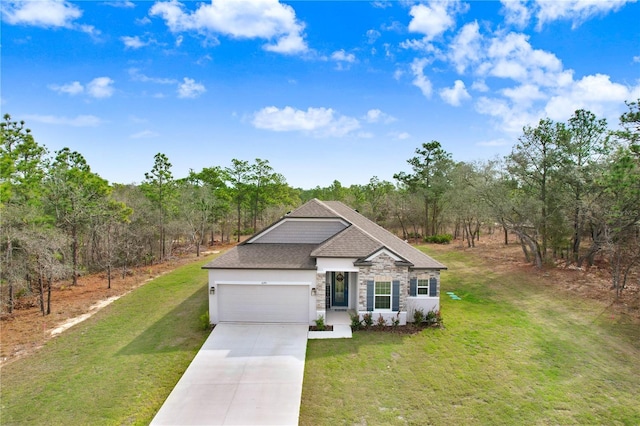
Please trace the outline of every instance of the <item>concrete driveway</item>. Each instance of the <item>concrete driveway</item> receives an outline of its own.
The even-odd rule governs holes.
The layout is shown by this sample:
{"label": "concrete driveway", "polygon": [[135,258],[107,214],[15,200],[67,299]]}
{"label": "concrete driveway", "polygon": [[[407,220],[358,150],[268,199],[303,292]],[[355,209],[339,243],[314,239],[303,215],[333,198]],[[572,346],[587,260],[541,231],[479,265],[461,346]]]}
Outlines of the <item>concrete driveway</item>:
{"label": "concrete driveway", "polygon": [[308,326],[303,324],[218,324],[200,350],[153,420],[151,425],[298,425],[307,341]]}

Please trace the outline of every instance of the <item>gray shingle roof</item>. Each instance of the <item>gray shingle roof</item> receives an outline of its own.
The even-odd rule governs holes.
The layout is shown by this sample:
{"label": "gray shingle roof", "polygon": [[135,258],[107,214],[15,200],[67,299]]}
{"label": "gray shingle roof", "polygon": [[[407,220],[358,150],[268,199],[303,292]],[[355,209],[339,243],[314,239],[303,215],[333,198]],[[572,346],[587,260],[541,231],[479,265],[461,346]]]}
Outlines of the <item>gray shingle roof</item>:
{"label": "gray shingle roof", "polygon": [[379,241],[383,245],[392,251],[401,256],[413,264],[413,268],[422,269],[446,269],[446,267],[442,264],[418,250],[409,244],[344,204],[337,201],[323,201],[331,210],[335,211],[338,215]]}
{"label": "gray shingle roof", "polygon": [[310,218],[332,218],[341,217],[335,212],[330,209],[322,202],[314,198],[291,212],[287,214],[287,217]]}
{"label": "gray shingle roof", "polygon": [[305,269],[316,270],[315,260],[310,254],[313,249],[317,247],[317,244],[244,244],[235,247],[203,266],[203,269]]}
{"label": "gray shingle roof", "polygon": [[323,243],[316,249],[311,252],[311,256],[316,257],[340,257],[359,258],[367,256],[382,247],[381,242],[373,238],[355,226],[350,226]]}
{"label": "gray shingle roof", "polygon": [[337,201],[322,201],[313,199],[284,217],[298,218],[341,218],[352,225],[319,244],[291,244],[277,243],[263,244],[247,243],[239,245],[202,267],[208,269],[316,269],[315,257],[353,258],[362,259],[384,247],[407,261],[415,269],[446,269],[446,267],[344,204]]}

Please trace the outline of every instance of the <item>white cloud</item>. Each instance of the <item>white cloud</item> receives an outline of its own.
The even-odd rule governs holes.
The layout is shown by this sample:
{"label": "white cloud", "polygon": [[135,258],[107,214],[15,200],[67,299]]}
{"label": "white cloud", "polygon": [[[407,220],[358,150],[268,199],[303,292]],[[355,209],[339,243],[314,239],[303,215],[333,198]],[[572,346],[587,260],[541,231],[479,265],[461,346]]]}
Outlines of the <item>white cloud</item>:
{"label": "white cloud", "polygon": [[129,136],[131,139],[140,139],[153,138],[159,136],[159,134],[150,130],[146,130],[135,133]]}
{"label": "white cloud", "polygon": [[71,118],[61,116],[45,115],[25,115],[25,119],[29,121],[33,121],[47,124],[60,125],[64,125],[76,127],[95,127],[102,124],[102,120],[96,116],[90,115],[81,115]]}
{"label": "white cloud", "polygon": [[2,0],[0,3],[0,13],[3,23],[17,25],[34,26],[44,28],[65,28],[80,31],[89,34],[92,38],[96,39],[102,33],[92,25],[80,24],[74,22],[84,14],[79,7],[65,0],[41,0],[19,1],[8,1]]}
{"label": "white cloud", "polygon": [[392,6],[393,5],[393,1],[387,0],[381,0],[377,1],[373,1],[372,6],[376,8],[385,9]]}
{"label": "white cloud", "polygon": [[484,80],[475,80],[472,85],[472,89],[481,92],[488,92],[489,88],[487,84],[486,84]]}
{"label": "white cloud", "polygon": [[442,99],[447,103],[453,106],[459,106],[462,101],[470,99],[471,97],[467,91],[464,83],[460,80],[456,80],[452,88],[446,88],[442,89],[439,93]]}
{"label": "white cloud", "polygon": [[404,49],[413,50],[429,53],[440,53],[439,49],[425,37],[422,39],[416,39],[406,40],[400,43],[400,47]]}
{"label": "white cloud", "polygon": [[478,62],[481,58],[482,52],[482,37],[479,32],[479,25],[476,20],[463,26],[461,30],[456,35],[449,47],[449,55],[450,59],[454,64],[458,73],[463,74],[468,66]]}
{"label": "white cloud", "polygon": [[113,85],[114,81],[108,77],[99,77],[94,79],[86,85],[86,90],[87,94],[95,98],[106,98],[111,97],[114,91]]}
{"label": "white cloud", "polygon": [[531,16],[530,10],[528,9],[526,4],[527,0],[501,0],[502,5],[506,23],[513,25],[519,29],[525,28],[529,21]]}
{"label": "white cloud", "polygon": [[129,0],[117,0],[119,1],[114,1],[106,2],[105,4],[109,6],[120,8],[135,8],[135,3]]}
{"label": "white cloud", "polygon": [[139,36],[124,36],[120,37],[120,39],[124,44],[126,48],[131,49],[138,49],[145,46],[149,45],[149,41],[142,41]]}
{"label": "white cloud", "polygon": [[76,95],[83,94],[96,98],[107,98],[112,96],[114,91],[113,85],[114,81],[108,77],[97,77],[84,86],[79,81],[74,81],[70,83],[59,85],[54,84],[47,86],[52,90],[62,94]]}
{"label": "white cloud", "polygon": [[640,55],[636,56],[634,56],[632,60],[633,60],[634,63],[640,63]]}
{"label": "white cloud", "polygon": [[217,1],[206,4],[200,4],[196,10],[192,12],[185,11],[182,3],[174,0],[155,3],[150,10],[150,15],[162,17],[172,32],[182,32],[193,31],[215,39],[215,35],[219,34],[241,39],[264,39],[269,41],[262,47],[269,51],[286,54],[304,53],[308,48],[303,36],[304,24],[299,22],[296,18],[294,9],[288,5],[280,3],[276,0]]}
{"label": "white cloud", "polygon": [[150,77],[146,75],[141,73],[138,68],[130,68],[128,71],[130,78],[134,81],[147,82],[159,84],[177,84],[179,80],[167,78]]}
{"label": "white cloud", "polygon": [[505,97],[510,99],[514,104],[519,104],[527,106],[532,104],[532,102],[539,100],[546,99],[547,95],[541,91],[539,87],[531,84],[525,84],[512,88],[506,88],[500,91]]}
{"label": "white cloud", "polygon": [[565,20],[572,21],[572,28],[576,28],[584,22],[594,17],[601,15],[605,15],[610,12],[615,12],[622,8],[627,3],[633,2],[636,0],[609,0],[605,1],[585,0],[565,0],[561,1],[535,0],[535,13],[537,20],[537,29],[541,29],[544,24],[558,20]]}
{"label": "white cloud", "polygon": [[408,27],[409,31],[424,34],[427,40],[433,40],[455,25],[454,16],[458,13],[466,10],[466,6],[457,2],[447,2],[433,1],[428,4],[420,4],[412,6],[409,13],[412,17]]}
{"label": "white cloud", "polygon": [[411,135],[407,132],[392,132],[387,134],[387,136],[397,140],[405,140],[411,138]]}
{"label": "white cloud", "polygon": [[479,113],[493,117],[494,121],[496,127],[505,132],[513,134],[520,134],[524,126],[533,124],[538,121],[540,115],[538,111],[531,112],[522,108],[515,108],[505,99],[482,97],[475,103],[475,108]]}
{"label": "white cloud", "polygon": [[369,123],[377,123],[381,122],[385,124],[388,124],[392,122],[396,121],[396,118],[389,115],[389,114],[385,113],[379,109],[370,109],[366,114],[363,119]]}
{"label": "white cloud", "polygon": [[344,49],[340,49],[342,50],[335,51],[332,53],[331,58],[335,61],[341,61],[351,63],[355,63],[356,59],[355,55],[351,53],[346,53]]}
{"label": "white cloud", "polygon": [[428,60],[423,58],[423,59],[414,58],[414,59],[411,65],[411,70],[414,77],[412,83],[421,90],[422,94],[426,97],[430,97],[432,92],[432,85],[429,79],[425,76],[424,71],[424,67],[428,64]]}
{"label": "white cloud", "polygon": [[309,107],[306,111],[287,106],[281,109],[274,106],[266,107],[255,113],[252,123],[256,128],[281,132],[290,131],[301,131],[306,132],[318,137],[343,137],[360,128],[360,124],[358,120],[354,118],[337,114],[333,109],[321,107],[317,108]]}
{"label": "white cloud", "polygon": [[194,79],[192,79],[185,77],[178,87],[178,98],[195,98],[206,92],[206,89],[204,85],[200,83],[196,83]]}
{"label": "white cloud", "polygon": [[625,101],[640,98],[640,81],[633,87],[611,82],[609,75],[597,74],[586,76],[560,91],[550,98],[544,109],[547,116],[555,120],[566,120],[578,109],[585,108],[598,116],[607,118],[611,122],[616,122],[620,114],[620,107]]}
{"label": "white cloud", "polygon": [[369,29],[366,33],[367,38],[367,42],[370,44],[373,44],[381,35],[382,34],[378,31],[373,29]]}
{"label": "white cloud", "polygon": [[0,5],[3,20],[7,23],[14,25],[25,25],[49,28],[62,27],[69,28],[73,28],[73,21],[82,16],[82,11],[76,6],[66,1],[56,0],[26,1],[5,1],[3,0]]}
{"label": "white cloud", "polygon": [[509,33],[505,35],[499,34],[490,40],[482,62],[475,71],[479,74],[508,79],[521,83],[538,85],[548,87],[560,87],[570,83],[572,79],[572,71],[564,70],[562,63],[554,54],[538,49],[532,48],[527,35],[519,33]]}
{"label": "white cloud", "polygon": [[77,81],[72,82],[67,84],[61,85],[49,85],[48,87],[52,90],[57,91],[55,92],[62,93],[72,95],[72,96],[80,94],[84,92],[84,86]]}

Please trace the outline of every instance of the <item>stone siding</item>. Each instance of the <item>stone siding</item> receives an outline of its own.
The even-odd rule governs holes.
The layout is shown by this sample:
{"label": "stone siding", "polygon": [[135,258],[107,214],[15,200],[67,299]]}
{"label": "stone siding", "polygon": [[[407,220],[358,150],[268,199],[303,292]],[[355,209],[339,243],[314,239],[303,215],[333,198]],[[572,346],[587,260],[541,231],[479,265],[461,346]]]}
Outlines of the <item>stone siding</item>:
{"label": "stone siding", "polygon": [[366,303],[367,281],[374,280],[376,276],[386,276],[394,280],[400,281],[400,292],[399,311],[406,311],[406,303],[409,283],[408,280],[409,275],[408,266],[399,266],[395,265],[395,260],[385,253],[382,253],[373,259],[370,266],[361,266],[358,276],[358,311],[366,311]]}
{"label": "stone siding", "polygon": [[316,276],[316,309],[319,311],[326,311],[326,273],[317,273]]}

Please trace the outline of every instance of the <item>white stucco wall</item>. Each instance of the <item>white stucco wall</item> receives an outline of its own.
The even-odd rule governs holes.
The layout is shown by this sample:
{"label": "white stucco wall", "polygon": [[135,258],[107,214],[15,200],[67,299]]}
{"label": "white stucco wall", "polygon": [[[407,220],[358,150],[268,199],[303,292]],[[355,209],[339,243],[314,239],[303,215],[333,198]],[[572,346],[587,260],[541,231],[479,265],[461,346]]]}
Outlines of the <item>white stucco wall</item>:
{"label": "white stucco wall", "polygon": [[330,272],[330,271],[353,272],[357,272],[359,271],[358,267],[354,266],[354,262],[358,259],[352,258],[316,258],[317,272],[319,273]]}
{"label": "white stucco wall", "polygon": [[[309,324],[314,326],[316,317],[316,296],[313,296],[311,290],[315,286],[316,270],[269,270],[213,269],[209,271],[209,289],[208,293],[209,301],[209,310],[210,322],[216,325],[219,321],[218,295],[217,286],[221,284],[248,285],[303,285],[308,286],[309,290]],[[212,295],[210,290],[213,286],[217,291]]]}
{"label": "white stucco wall", "polygon": [[421,309],[425,314],[431,311],[439,311],[439,297],[426,297],[414,296],[416,297],[408,296],[407,299],[407,321],[413,322],[413,314],[416,309]]}

